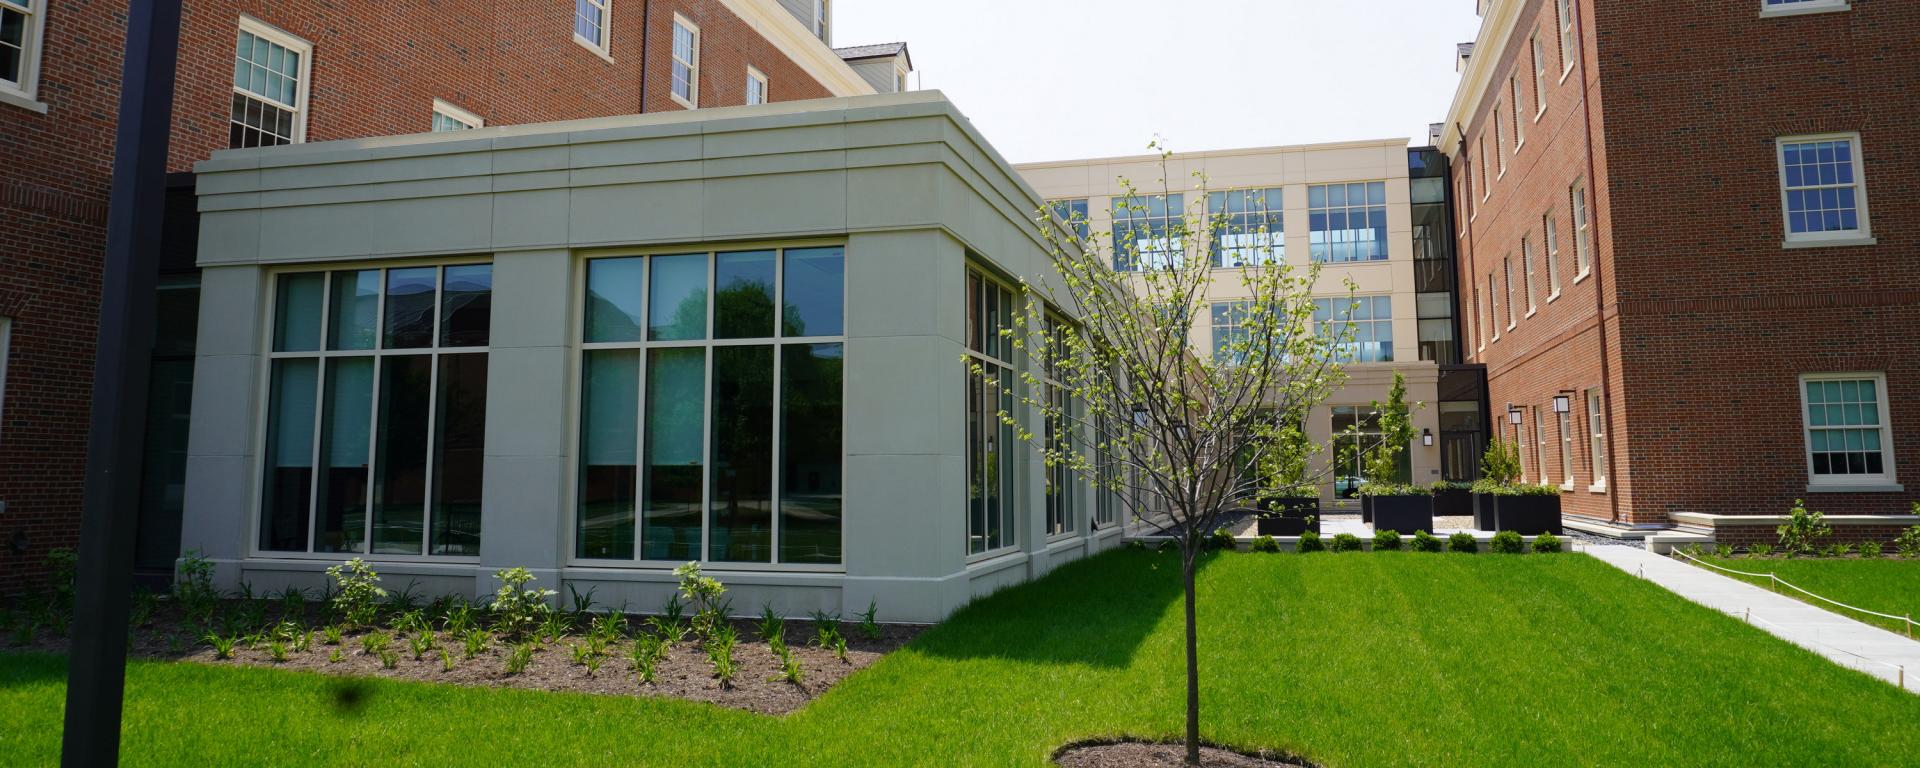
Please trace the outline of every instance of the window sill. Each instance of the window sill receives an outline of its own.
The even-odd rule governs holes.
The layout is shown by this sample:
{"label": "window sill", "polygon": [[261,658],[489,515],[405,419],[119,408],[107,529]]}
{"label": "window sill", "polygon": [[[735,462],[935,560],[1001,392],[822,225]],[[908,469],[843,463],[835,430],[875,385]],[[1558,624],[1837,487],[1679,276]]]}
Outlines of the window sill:
{"label": "window sill", "polygon": [[1535,316],[1538,312],[1538,308],[1530,308],[1525,314],[1522,319],[1529,319]]}
{"label": "window sill", "polygon": [[616,63],[609,53],[607,49],[581,36],[577,32],[573,34],[573,41],[585,48],[603,60],[610,64]]}
{"label": "window sill", "polygon": [[1547,109],[1544,105],[1539,108],[1533,118],[1533,122],[1538,123],[1546,113]]}
{"label": "window sill", "polygon": [[1556,291],[1546,298],[1546,303],[1550,304],[1562,296],[1562,292]]}
{"label": "window sill", "polygon": [[1566,65],[1558,79],[1559,83],[1563,84],[1574,70],[1574,65],[1570,63]]}
{"label": "window sill", "polygon": [[694,110],[698,108],[696,101],[691,101],[675,93],[669,93],[670,97],[675,103],[679,104],[688,110]]}
{"label": "window sill", "polygon": [[1898,483],[1886,482],[1867,482],[1869,483],[1847,484],[1836,483],[1826,484],[1809,484],[1805,490],[1809,493],[1904,493],[1904,486]]}
{"label": "window sill", "polygon": [[0,90],[0,104],[8,104],[41,114],[46,114],[49,108],[44,102],[38,101],[22,93],[4,90]]}
{"label": "window sill", "polygon": [[1771,18],[1795,16],[1850,11],[1851,7],[1850,3],[1844,2],[1838,4],[1803,7],[1763,8],[1759,13],[1760,18]]}
{"label": "window sill", "polygon": [[1595,483],[1587,488],[1588,492],[1594,494],[1606,494],[1608,487],[1605,480],[1600,481]]}
{"label": "window sill", "polygon": [[1784,249],[1799,249],[1833,247],[1846,247],[1869,246],[1877,245],[1877,239],[1870,236],[1857,237],[1798,241],[1790,240],[1784,241],[1781,246]]}
{"label": "window sill", "polygon": [[1560,485],[1561,492],[1574,492],[1575,486],[1570,478],[1567,482]]}
{"label": "window sill", "polygon": [[1577,284],[1590,277],[1592,271],[1588,270],[1580,273],[1575,276],[1573,283]]}

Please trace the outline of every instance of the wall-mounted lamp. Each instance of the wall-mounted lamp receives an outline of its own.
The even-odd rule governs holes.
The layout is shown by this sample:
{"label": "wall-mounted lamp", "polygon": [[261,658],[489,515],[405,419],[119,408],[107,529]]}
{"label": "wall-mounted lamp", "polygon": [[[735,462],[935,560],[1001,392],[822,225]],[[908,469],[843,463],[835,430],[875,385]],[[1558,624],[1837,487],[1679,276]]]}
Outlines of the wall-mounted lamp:
{"label": "wall-mounted lamp", "polygon": [[1557,394],[1552,399],[1552,408],[1554,413],[1566,413],[1570,412],[1570,396],[1567,394]]}
{"label": "wall-mounted lamp", "polygon": [[1510,424],[1517,425],[1521,424],[1524,412],[1522,408],[1509,403],[1508,410]]}
{"label": "wall-mounted lamp", "polygon": [[1421,442],[1423,446],[1430,446],[1434,445],[1434,436],[1430,429],[1422,429]]}

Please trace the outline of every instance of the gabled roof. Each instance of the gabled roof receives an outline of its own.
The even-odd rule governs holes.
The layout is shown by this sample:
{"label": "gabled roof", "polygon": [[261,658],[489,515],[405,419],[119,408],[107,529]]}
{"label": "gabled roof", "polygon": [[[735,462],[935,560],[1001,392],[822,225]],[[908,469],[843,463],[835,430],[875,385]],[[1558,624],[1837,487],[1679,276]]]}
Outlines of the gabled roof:
{"label": "gabled roof", "polygon": [[913,69],[910,55],[905,42],[894,42],[881,44],[835,48],[834,52],[839,55],[842,60],[850,61],[897,56],[906,56],[908,69]]}

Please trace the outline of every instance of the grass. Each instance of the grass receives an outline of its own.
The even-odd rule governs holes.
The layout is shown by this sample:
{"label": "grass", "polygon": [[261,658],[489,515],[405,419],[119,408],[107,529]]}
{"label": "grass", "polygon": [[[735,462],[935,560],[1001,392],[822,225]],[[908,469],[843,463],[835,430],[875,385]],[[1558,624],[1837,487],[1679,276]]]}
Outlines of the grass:
{"label": "grass", "polygon": [[[1727,559],[1701,557],[1706,561],[1725,568],[1754,573],[1773,573],[1789,583],[1824,597],[1854,606],[1892,615],[1910,614],[1920,619],[1920,560],[1886,557],[1877,559],[1815,558],[1778,559],[1770,558],[1743,558]],[[1839,614],[1904,634],[1905,623],[1836,608],[1790,589],[1780,588],[1778,593],[1831,610]],[[1769,582],[1764,578],[1732,576],[1765,587]]]}
{"label": "grass", "polygon": [[[1894,755],[1920,753],[1920,698],[1836,665],[1581,555],[1501,556],[1397,553],[1226,554],[1213,558],[1200,574],[1204,733],[1216,743],[1296,752],[1329,766],[1420,765],[1880,765]],[[334,678],[268,669],[137,662],[129,670],[125,765],[184,765],[522,765],[1041,766],[1062,743],[1104,735],[1177,736],[1181,727],[1181,629],[1175,556],[1123,550],[1067,566],[1048,577],[979,602],[791,716],[774,718],[687,702]],[[64,667],[58,656],[0,655],[0,765],[52,765],[56,760]]]}

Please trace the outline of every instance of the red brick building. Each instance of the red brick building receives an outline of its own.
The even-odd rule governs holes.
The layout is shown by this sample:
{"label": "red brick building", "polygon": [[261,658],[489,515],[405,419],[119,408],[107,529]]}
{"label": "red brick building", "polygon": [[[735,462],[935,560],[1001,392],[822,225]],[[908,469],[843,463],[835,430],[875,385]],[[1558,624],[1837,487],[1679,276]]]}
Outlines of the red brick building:
{"label": "red brick building", "polygon": [[[875,89],[829,47],[828,4],[767,0],[657,0],[613,6],[606,0],[554,0],[529,5],[465,2],[423,4],[291,3],[256,0],[188,0],[183,10],[169,166],[182,193],[170,209],[152,385],[139,564],[149,571],[167,572],[176,553],[197,298],[191,167],[218,149],[872,93]],[[127,4],[65,0],[0,0],[0,199],[0,593],[24,587],[41,571],[48,549],[76,545],[106,212]]]}
{"label": "red brick building", "polygon": [[1707,515],[1782,515],[1797,497],[1832,515],[1906,514],[1920,490],[1920,231],[1920,101],[1920,5],[1870,0],[1725,0],[1681,4],[1628,0],[1482,0],[1483,24],[1442,134],[1442,149],[1452,158],[1467,359],[1487,366],[1491,407],[1506,440],[1519,440],[1528,481],[1561,484],[1568,515],[1628,524],[1712,524]]}

